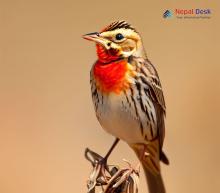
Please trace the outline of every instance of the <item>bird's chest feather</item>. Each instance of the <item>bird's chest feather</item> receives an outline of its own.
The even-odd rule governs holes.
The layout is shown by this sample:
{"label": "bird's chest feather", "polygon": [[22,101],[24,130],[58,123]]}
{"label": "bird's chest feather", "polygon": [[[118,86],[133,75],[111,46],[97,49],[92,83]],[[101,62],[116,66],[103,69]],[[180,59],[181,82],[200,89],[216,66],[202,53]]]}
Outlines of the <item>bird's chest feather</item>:
{"label": "bird's chest feather", "polygon": [[[92,93],[93,101],[97,117],[102,127],[108,132],[114,136],[116,136],[121,139],[123,139],[128,142],[134,142],[140,139],[141,140],[140,132],[135,132],[139,130],[133,129],[139,127],[139,123],[134,110],[134,105],[128,103],[126,93],[129,95],[130,89],[133,85],[132,81],[124,80],[126,72],[119,72],[117,79],[112,75],[116,72],[111,72],[110,74],[106,74],[102,72],[98,72],[99,73],[99,78],[93,78],[92,85]],[[94,76],[98,76],[96,71],[96,75],[94,71]]]}
{"label": "bird's chest feather", "polygon": [[97,61],[93,68],[93,71],[92,71],[96,86],[99,91],[107,95],[111,93],[119,94],[125,89],[129,88],[130,84],[129,79],[129,77],[132,73],[131,66],[124,60],[120,60],[108,64],[104,64],[99,61]]}
{"label": "bird's chest feather", "polygon": [[135,112],[132,105],[131,107],[127,102],[126,97],[124,93],[118,94],[112,93],[107,96],[103,96],[103,102],[98,104],[98,108],[96,112],[100,123],[105,130],[114,136],[116,136],[121,139],[123,139],[128,142],[134,142],[138,139],[141,139],[140,132],[135,132],[139,130],[134,129],[138,127],[139,127],[139,122],[136,116],[135,117]]}
{"label": "bird's chest feather", "polygon": [[134,86],[135,79],[135,75],[133,71],[132,66],[126,61],[119,61],[117,62],[106,65],[99,64],[98,61],[94,66],[92,72],[92,80],[91,84],[93,101],[96,112],[97,117],[100,123],[105,130],[115,136],[128,142],[134,142],[142,139],[140,133],[137,129],[133,129],[139,127],[139,121],[136,116],[133,103],[131,105],[131,98],[129,104],[128,98],[131,93],[130,88]]}

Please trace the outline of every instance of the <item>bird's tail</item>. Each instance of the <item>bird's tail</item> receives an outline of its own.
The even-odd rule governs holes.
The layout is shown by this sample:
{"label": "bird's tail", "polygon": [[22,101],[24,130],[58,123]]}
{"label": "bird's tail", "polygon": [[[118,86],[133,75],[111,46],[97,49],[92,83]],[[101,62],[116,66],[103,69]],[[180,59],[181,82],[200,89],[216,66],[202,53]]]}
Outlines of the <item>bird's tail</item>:
{"label": "bird's tail", "polygon": [[149,169],[144,166],[143,166],[145,174],[147,181],[149,193],[164,193],[166,192],[162,177],[161,173],[160,172],[156,174],[154,174],[150,171],[149,170]]}
{"label": "bird's tail", "polygon": [[156,140],[148,144],[134,144],[130,145],[135,152],[142,164],[145,174],[147,181],[149,193],[166,193],[165,188],[162,177],[160,169],[160,154],[158,140]]}

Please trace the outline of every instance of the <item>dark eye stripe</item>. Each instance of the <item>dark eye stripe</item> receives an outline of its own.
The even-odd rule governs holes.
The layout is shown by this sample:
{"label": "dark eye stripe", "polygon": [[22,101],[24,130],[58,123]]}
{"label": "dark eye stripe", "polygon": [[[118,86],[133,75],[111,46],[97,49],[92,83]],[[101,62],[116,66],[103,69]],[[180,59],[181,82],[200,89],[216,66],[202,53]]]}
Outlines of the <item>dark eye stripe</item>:
{"label": "dark eye stripe", "polygon": [[115,38],[117,39],[115,40],[121,40],[125,37],[120,33],[116,34]]}

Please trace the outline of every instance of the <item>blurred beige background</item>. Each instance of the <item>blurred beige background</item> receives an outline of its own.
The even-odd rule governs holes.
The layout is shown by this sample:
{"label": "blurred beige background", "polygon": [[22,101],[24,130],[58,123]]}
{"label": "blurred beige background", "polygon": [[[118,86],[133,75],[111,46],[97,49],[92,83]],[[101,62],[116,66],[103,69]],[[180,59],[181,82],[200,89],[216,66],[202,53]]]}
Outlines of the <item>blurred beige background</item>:
{"label": "blurred beige background", "polygon": [[[219,36],[220,32],[219,1],[213,1],[116,1],[105,1],[43,0],[34,1],[29,0],[0,0],[0,148],[0,193],[65,193],[86,192],[86,180],[91,168],[83,156],[85,147],[90,147],[103,155],[112,143],[113,138],[102,130],[95,117],[90,95],[89,74],[90,68],[96,57],[93,44],[82,39],[82,34],[99,30],[114,20],[125,19],[134,25],[141,33],[143,37],[148,56],[158,69],[163,86],[167,105],[166,136],[164,148],[172,164],[168,167],[163,165],[162,170],[168,193],[220,193],[220,128],[219,124],[220,114],[220,89]],[[213,12],[210,19],[189,20],[163,19],[162,15],[165,10],[176,8],[210,8]],[[121,142],[112,155],[110,162],[125,165],[121,159],[126,158],[136,165],[137,161],[133,153],[125,143]],[[142,175],[140,192],[148,192]]]}

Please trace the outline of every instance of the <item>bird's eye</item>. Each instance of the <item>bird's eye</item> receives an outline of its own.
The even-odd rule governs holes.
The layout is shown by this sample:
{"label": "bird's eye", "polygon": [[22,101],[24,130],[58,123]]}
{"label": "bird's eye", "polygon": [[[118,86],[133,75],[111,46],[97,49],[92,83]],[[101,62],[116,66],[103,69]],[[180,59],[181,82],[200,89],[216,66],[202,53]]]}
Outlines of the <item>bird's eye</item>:
{"label": "bird's eye", "polygon": [[125,37],[120,33],[116,34],[115,38],[117,39],[115,40],[121,40]]}

